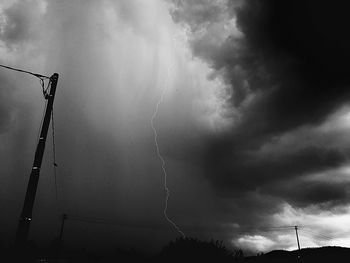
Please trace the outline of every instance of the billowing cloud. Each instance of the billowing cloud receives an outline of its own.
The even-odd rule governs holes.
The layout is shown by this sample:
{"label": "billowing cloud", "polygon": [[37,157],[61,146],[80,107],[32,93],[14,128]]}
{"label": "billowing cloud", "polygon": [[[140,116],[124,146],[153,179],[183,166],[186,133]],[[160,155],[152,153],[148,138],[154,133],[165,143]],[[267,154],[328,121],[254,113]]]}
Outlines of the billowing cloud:
{"label": "billowing cloud", "polygon": [[9,48],[15,48],[22,44],[28,44],[28,41],[36,39],[39,35],[42,28],[42,24],[40,24],[40,19],[45,11],[46,7],[45,1],[37,0],[29,0],[27,1],[17,1],[12,4],[5,2],[1,5],[0,18],[1,23],[0,28],[0,41],[5,44]]}
{"label": "billowing cloud", "polygon": [[[342,168],[347,166],[349,156],[348,127],[349,73],[346,65],[350,55],[348,45],[350,40],[345,32],[348,21],[344,6],[308,1],[302,4],[292,1],[275,1],[213,1],[209,4],[204,1],[174,1],[173,19],[187,29],[189,42],[194,56],[206,61],[213,71],[208,77],[222,79],[227,86],[227,101],[237,117],[233,126],[209,142],[206,153],[207,177],[215,187],[216,193],[226,199],[231,205],[232,217],[243,229],[261,225],[268,224],[270,215],[282,208],[281,203],[286,202],[296,207],[319,207],[321,210],[347,206],[349,202],[348,187]],[[242,235],[240,240],[250,244],[263,239],[260,234]],[[320,180],[321,176],[330,180]]]}

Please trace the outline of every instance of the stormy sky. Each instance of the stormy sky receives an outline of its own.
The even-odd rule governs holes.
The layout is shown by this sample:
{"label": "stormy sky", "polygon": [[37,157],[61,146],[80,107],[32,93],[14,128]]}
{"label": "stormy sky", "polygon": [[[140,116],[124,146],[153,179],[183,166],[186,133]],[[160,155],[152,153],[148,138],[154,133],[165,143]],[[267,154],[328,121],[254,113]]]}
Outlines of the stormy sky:
{"label": "stormy sky", "polygon": [[[301,247],[329,245],[350,246],[349,154],[350,110],[350,70],[348,63],[350,56],[350,38],[347,33],[348,17],[345,4],[322,1],[234,0],[61,0],[1,0],[0,5],[0,63],[47,75],[60,73],[54,106],[57,173],[57,199],[53,164],[52,131],[49,132],[29,237],[43,245],[58,235],[61,215],[65,213],[72,217],[65,224],[64,240],[68,246],[134,247],[152,252],[180,235],[164,217],[164,174],[157,154],[151,122],[153,115],[160,152],[166,162],[167,181],[170,192],[168,215],[186,235],[206,239],[221,239],[230,247],[237,247],[254,252],[276,249],[296,249],[294,231],[274,227],[304,225],[300,232]],[[13,242],[36,145],[36,141],[45,102],[38,79],[26,74],[0,69],[0,173],[1,243],[8,244]]]}

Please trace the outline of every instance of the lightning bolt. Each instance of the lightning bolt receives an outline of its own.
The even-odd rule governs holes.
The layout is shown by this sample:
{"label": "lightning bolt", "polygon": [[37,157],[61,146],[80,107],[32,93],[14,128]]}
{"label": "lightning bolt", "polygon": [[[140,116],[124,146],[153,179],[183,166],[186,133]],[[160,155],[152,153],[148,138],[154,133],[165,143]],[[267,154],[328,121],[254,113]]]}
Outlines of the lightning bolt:
{"label": "lightning bolt", "polygon": [[152,130],[153,130],[154,136],[154,141],[156,149],[157,156],[161,163],[161,167],[163,172],[164,178],[164,190],[166,195],[165,196],[165,201],[163,213],[165,218],[174,228],[178,233],[182,235],[183,239],[184,238],[186,237],[184,233],[174,221],[170,219],[167,213],[168,205],[170,194],[170,189],[168,188],[167,181],[167,176],[166,163],[164,158],[161,154],[160,152],[160,148],[158,142],[158,135],[157,130],[154,125],[156,117],[157,117],[160,105],[163,101],[167,88],[167,86],[165,86],[162,91],[161,95],[156,105],[155,110],[152,116],[150,121]]}

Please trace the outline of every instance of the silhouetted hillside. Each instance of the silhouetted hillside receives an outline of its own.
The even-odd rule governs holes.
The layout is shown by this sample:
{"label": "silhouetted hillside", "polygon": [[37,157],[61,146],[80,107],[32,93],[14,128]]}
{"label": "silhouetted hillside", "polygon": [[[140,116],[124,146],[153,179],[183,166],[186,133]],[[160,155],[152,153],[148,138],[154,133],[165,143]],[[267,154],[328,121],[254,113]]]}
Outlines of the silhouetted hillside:
{"label": "silhouetted hillside", "polygon": [[219,263],[223,262],[243,261],[243,253],[241,250],[231,251],[224,246],[222,242],[213,240],[209,242],[196,239],[192,238],[180,238],[174,242],[170,242],[167,246],[163,248],[160,254],[155,257],[156,262],[210,262],[217,262]]}
{"label": "silhouetted hillside", "polygon": [[238,249],[232,251],[226,248],[221,241],[204,241],[193,238],[179,238],[165,246],[159,253],[153,256],[141,254],[135,250],[115,249],[107,254],[95,254],[85,249],[79,249],[71,250],[67,248],[60,250],[51,247],[45,248],[38,248],[34,243],[30,243],[25,254],[20,254],[13,248],[0,247],[0,262],[33,262],[78,263],[82,262],[87,263],[124,262],[129,263],[135,262],[140,263],[153,263],[164,262],[168,263],[177,262],[207,262],[224,263],[228,262],[269,263],[294,263],[298,262],[307,263],[318,263],[329,262],[334,263],[349,262],[350,256],[350,248],[333,247],[308,248],[300,250],[301,260],[298,260],[298,251],[291,251],[277,250],[256,256],[244,257],[242,250]]}
{"label": "silhouetted hillside", "polygon": [[18,251],[14,248],[0,249],[0,262],[37,262],[74,263],[78,263],[82,262],[87,263],[94,263],[117,262],[134,263],[183,262],[213,262],[217,263],[236,262],[243,262],[244,259],[242,250],[231,251],[225,248],[222,241],[203,241],[193,238],[179,238],[165,246],[160,252],[153,256],[140,254],[135,250],[116,249],[107,254],[95,254],[85,249],[77,249],[73,250],[66,248],[52,246],[47,248],[39,248],[33,243],[24,250]]}
{"label": "silhouetted hillside", "polygon": [[[321,247],[319,248],[310,248],[302,249],[300,253],[301,260],[299,262],[306,263],[314,263],[332,262],[336,263],[345,262],[349,262],[350,256],[350,248],[336,247]],[[255,263],[291,263],[298,262],[298,256],[298,251],[290,251],[276,250],[259,256],[253,257],[247,257],[244,262]]]}

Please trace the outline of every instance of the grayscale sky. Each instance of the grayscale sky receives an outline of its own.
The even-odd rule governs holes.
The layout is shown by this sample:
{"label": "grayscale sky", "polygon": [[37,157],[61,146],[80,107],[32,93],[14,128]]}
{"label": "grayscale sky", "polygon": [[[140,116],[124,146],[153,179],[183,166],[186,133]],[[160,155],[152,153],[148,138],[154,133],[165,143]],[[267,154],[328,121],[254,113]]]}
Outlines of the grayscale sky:
{"label": "grayscale sky", "polygon": [[[348,29],[349,17],[343,4],[336,5],[325,1],[231,0],[24,0],[0,0],[0,63],[46,75],[60,73],[54,107],[57,168],[57,199],[53,169],[52,133],[50,129],[34,209],[30,238],[41,244],[49,242],[58,234],[61,214],[65,213],[82,221],[66,220],[64,241],[70,246],[133,247],[151,251],[158,249],[179,235],[163,216],[165,197],[163,171],[156,150],[151,122],[153,115],[160,151],[166,163],[167,181],[170,192],[168,215],[188,237],[223,239],[227,245],[256,252],[277,249],[296,249],[294,231],[272,228],[283,226],[305,226],[300,232],[301,246],[350,245],[350,204],[349,194],[350,172],[349,154],[350,140],[350,68],[348,64],[350,56]],[[13,242],[36,146],[36,141],[45,102],[38,79],[29,75],[0,68],[0,242],[7,244]]]}

